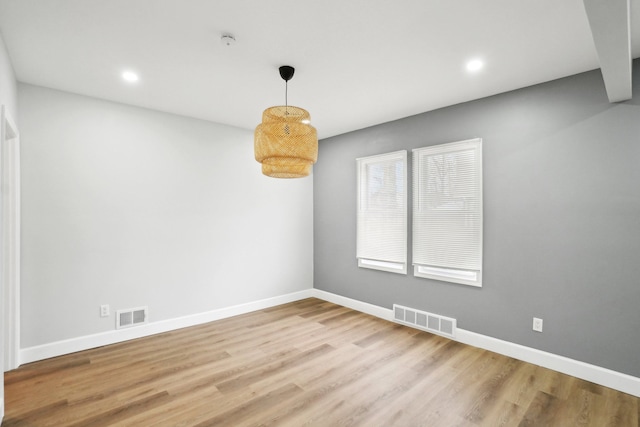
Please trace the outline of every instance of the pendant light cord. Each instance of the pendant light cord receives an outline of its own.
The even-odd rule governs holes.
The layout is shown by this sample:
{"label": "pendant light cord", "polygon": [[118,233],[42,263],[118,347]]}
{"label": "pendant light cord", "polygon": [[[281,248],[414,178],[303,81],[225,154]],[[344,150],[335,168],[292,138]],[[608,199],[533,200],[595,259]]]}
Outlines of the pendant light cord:
{"label": "pendant light cord", "polygon": [[279,72],[282,79],[285,80],[285,115],[288,115],[288,81],[293,77],[295,70],[293,67],[286,65],[279,67]]}
{"label": "pendant light cord", "polygon": [[288,114],[288,81],[285,81],[285,114],[289,115]]}

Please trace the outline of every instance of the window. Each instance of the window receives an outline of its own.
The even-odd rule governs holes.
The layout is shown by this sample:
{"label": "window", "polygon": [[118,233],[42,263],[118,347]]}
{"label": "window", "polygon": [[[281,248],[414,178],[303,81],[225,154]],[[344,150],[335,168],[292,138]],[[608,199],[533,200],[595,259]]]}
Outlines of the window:
{"label": "window", "polygon": [[359,267],[369,268],[403,274],[407,272],[406,250],[407,246],[407,151],[399,151],[391,153],[357,159],[358,188],[357,201],[357,258]]}
{"label": "window", "polygon": [[413,150],[413,263],[415,276],[476,286],[482,286],[482,139],[464,141],[422,148]]}

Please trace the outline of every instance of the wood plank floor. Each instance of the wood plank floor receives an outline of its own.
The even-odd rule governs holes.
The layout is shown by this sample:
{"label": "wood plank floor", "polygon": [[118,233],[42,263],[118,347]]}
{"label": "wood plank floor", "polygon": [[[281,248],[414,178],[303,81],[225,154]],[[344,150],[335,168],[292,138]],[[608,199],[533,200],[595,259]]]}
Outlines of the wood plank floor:
{"label": "wood plank floor", "polygon": [[639,426],[640,404],[638,398],[559,373],[396,324],[317,299],[305,300],[185,329],[29,364],[5,374],[6,415],[3,426],[294,426],[613,426]]}

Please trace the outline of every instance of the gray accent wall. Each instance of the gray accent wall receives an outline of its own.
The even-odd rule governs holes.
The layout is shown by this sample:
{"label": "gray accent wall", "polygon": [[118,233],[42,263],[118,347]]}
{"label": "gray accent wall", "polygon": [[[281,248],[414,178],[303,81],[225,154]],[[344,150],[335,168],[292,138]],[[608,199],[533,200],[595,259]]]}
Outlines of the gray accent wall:
{"label": "gray accent wall", "polygon": [[[633,101],[609,104],[599,69],[589,72],[503,94],[433,111],[320,141],[319,160],[314,169],[314,286],[318,289],[387,308],[396,303],[457,319],[460,328],[640,377],[640,140],[640,62],[634,61]],[[356,158],[365,156],[474,138],[483,138],[484,230],[483,288],[479,288],[397,274],[358,268],[356,258]],[[544,332],[532,331],[532,317],[544,319]],[[411,263],[411,220],[410,216],[408,252]]]}

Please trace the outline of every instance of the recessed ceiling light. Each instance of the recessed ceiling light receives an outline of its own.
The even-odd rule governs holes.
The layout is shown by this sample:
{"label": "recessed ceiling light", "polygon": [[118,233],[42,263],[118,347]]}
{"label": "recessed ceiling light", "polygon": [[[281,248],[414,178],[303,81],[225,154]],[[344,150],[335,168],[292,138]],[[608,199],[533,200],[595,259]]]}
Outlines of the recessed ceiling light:
{"label": "recessed ceiling light", "polygon": [[122,74],[122,78],[126,81],[132,83],[136,82],[139,80],[139,76],[134,72],[130,71],[124,71]]}
{"label": "recessed ceiling light", "polygon": [[484,64],[483,60],[478,59],[474,59],[467,62],[466,67],[467,71],[472,72],[476,72],[483,68]]}

